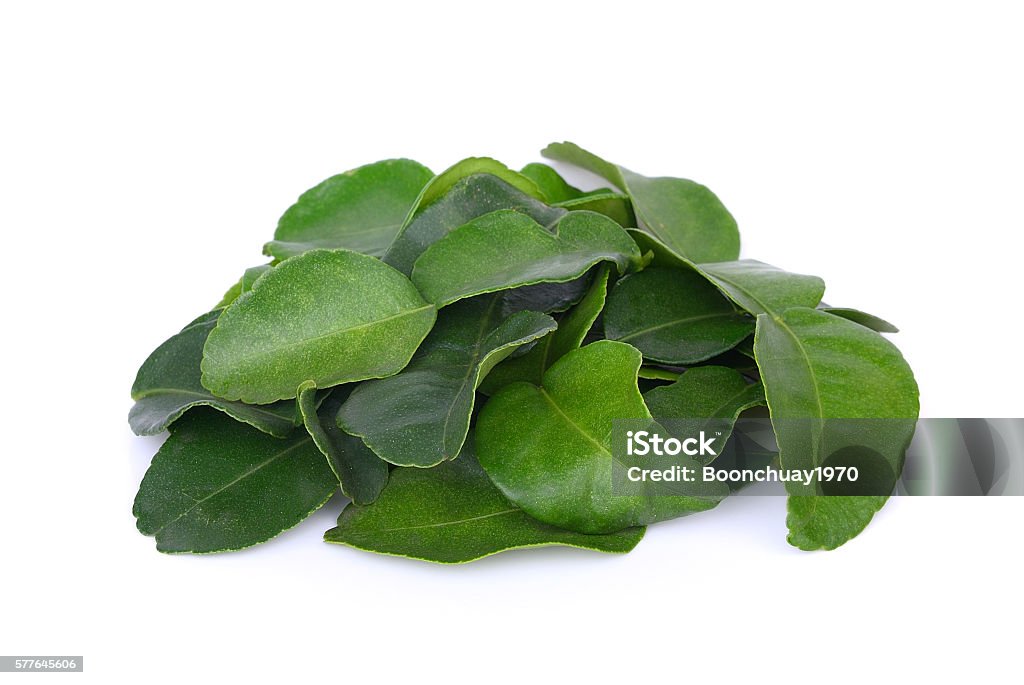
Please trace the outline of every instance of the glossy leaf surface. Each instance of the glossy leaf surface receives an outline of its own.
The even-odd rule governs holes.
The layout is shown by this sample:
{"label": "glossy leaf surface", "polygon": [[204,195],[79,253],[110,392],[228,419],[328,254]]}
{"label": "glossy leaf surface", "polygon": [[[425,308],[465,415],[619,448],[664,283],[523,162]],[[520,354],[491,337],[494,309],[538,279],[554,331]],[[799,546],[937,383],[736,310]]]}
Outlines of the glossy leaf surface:
{"label": "glossy leaf surface", "polygon": [[297,409],[293,401],[285,401],[264,405],[252,405],[223,399],[215,396],[202,385],[200,368],[204,345],[210,332],[216,324],[222,310],[216,310],[198,318],[158,347],[141,366],[132,389],[132,397],[136,402],[129,414],[129,424],[137,435],[154,435],[163,431],[191,408],[204,405],[212,407],[274,436],[283,437],[289,434],[297,423]]}
{"label": "glossy leaf surface", "polygon": [[526,354],[505,360],[494,368],[481,385],[481,390],[490,396],[511,382],[525,381],[539,385],[547,368],[571,350],[579,348],[604,308],[608,285],[609,265],[601,265],[586,296],[571,310],[559,320],[557,329],[543,338]]}
{"label": "glossy leaf surface", "polygon": [[752,314],[778,314],[791,307],[815,307],[820,301],[825,289],[824,282],[818,277],[787,272],[765,263],[750,259],[710,264],[701,264],[697,267],[729,297],[741,307]]}
{"label": "glossy leaf surface", "polygon": [[536,197],[509,183],[508,179],[489,174],[476,173],[457,180],[446,193],[416,215],[396,239],[383,258],[385,262],[407,275],[411,274],[416,259],[431,245],[459,227],[481,216],[499,210],[517,210],[545,226],[551,225],[565,214],[566,210],[549,207]]}
{"label": "glossy leaf surface", "polygon": [[705,277],[691,270],[650,267],[618,281],[609,295],[604,318],[604,331],[608,339],[627,342],[641,350],[645,358],[666,364],[688,364],[703,361],[730,349],[753,332],[754,320],[738,311]]}
{"label": "glossy leaf surface", "polygon": [[298,403],[307,431],[326,458],[340,485],[343,494],[359,504],[368,504],[376,500],[388,480],[388,466],[357,437],[348,434],[338,427],[335,418],[339,409],[351,392],[353,386],[342,386],[334,389],[318,408],[316,403],[317,389],[310,380],[299,386]]}
{"label": "glossy leaf surface", "polygon": [[[649,482],[643,495],[623,496],[612,493],[611,423],[616,419],[652,419],[637,386],[637,372],[643,359],[639,351],[627,344],[601,340],[567,354],[546,372],[542,388],[528,383],[515,383],[504,388],[490,399],[477,418],[476,446],[481,465],[503,493],[529,514],[549,524],[586,533],[606,533],[710,509],[728,492],[726,487]],[[680,457],[677,463],[696,467],[696,462]]]}
{"label": "glossy leaf surface", "polygon": [[[863,476],[866,471],[885,473],[893,482],[901,471],[905,451],[911,439],[919,410],[917,386],[910,368],[894,346],[878,334],[848,320],[809,308],[791,308],[779,316],[759,315],[754,349],[763,381],[784,468],[808,469],[826,464],[846,438],[841,431],[847,424],[828,419],[886,419],[858,424],[857,446],[873,460],[859,464]],[[802,549],[834,549],[859,533],[885,501],[887,496],[820,496],[820,487],[790,483],[786,487],[790,493],[788,522],[790,543]]]}
{"label": "glossy leaf surface", "polygon": [[765,404],[764,391],[761,385],[748,383],[738,371],[726,367],[708,366],[691,368],[681,375],[676,382],[647,391],[643,396],[652,416],[672,433],[681,438],[697,435],[702,430],[708,431],[710,425],[722,433],[718,442],[721,446],[728,440],[732,427],[740,413],[747,409]]}
{"label": "glossy leaf surface", "polygon": [[423,189],[406,219],[403,228],[408,226],[416,216],[448,193],[462,180],[470,176],[484,174],[496,177],[525,194],[543,202],[546,197],[534,181],[520,173],[514,171],[495,159],[484,157],[472,157],[461,160],[433,178]]}
{"label": "glossy leaf surface", "polygon": [[572,143],[553,143],[541,152],[546,157],[576,165],[602,177],[628,194],[641,227],[656,236],[675,252],[696,262],[735,260],[739,255],[739,234],[736,221],[717,197],[706,187],[689,180],[669,177],[646,177],[606,161]]}
{"label": "glossy leaf surface", "polygon": [[644,528],[634,527],[608,535],[587,535],[564,530],[540,523],[509,502],[491,482],[470,451],[466,449],[458,458],[430,469],[398,468],[392,472],[391,479],[378,501],[369,506],[349,505],[340,515],[337,526],[325,533],[325,540],[370,551],[443,563],[463,563],[515,548],[561,545],[615,553],[629,552],[643,536]]}
{"label": "glossy leaf surface", "polygon": [[206,342],[202,366],[204,386],[220,397],[254,403],[267,403],[296,396],[299,384],[310,379],[321,388],[358,380],[388,376],[403,368],[433,325],[436,313],[404,276],[375,258],[344,250],[314,250],[285,261],[257,281],[252,291],[240,297],[222,316]]}
{"label": "glossy leaf surface", "polygon": [[765,313],[780,313],[787,308],[796,306],[815,307],[820,301],[825,289],[824,282],[819,277],[788,272],[756,260],[739,260],[726,262],[697,264],[676,254],[657,238],[635,230],[627,231],[643,253],[650,256],[652,266],[694,271],[704,276],[726,296],[746,311],[754,315]]}
{"label": "glossy leaf surface", "polygon": [[393,159],[370,164],[329,178],[301,195],[297,202],[288,209],[280,219],[273,240],[265,245],[264,253],[280,260],[317,248],[335,249],[340,248],[375,256],[382,255],[394,239],[418,196],[433,176],[431,170],[409,159]]}
{"label": "glossy leaf surface", "polygon": [[555,226],[556,232],[550,231],[526,215],[506,210],[491,213],[462,226],[429,247],[417,261],[411,278],[427,300],[435,303],[439,308],[461,299],[479,294],[544,282],[566,282],[582,276],[591,267],[603,261],[614,262],[620,273],[624,273],[641,258],[636,245],[622,228],[606,217],[590,212],[567,213]]}
{"label": "glossy leaf surface", "polygon": [[427,467],[458,456],[468,433],[477,387],[493,366],[522,345],[537,339],[554,330],[556,325],[551,316],[526,310],[507,317],[503,311],[503,293],[497,293],[466,300],[442,310],[433,329],[408,366],[397,375],[360,384],[340,409],[337,419],[344,431],[360,437],[381,458],[395,465]]}
{"label": "glossy leaf surface", "polygon": [[140,486],[133,510],[141,533],[155,537],[159,551],[204,553],[242,549],[265,541],[296,525],[324,504],[337,489],[337,480],[322,455],[304,431],[298,431],[289,438],[276,439],[215,412],[196,411],[175,424],[170,435],[156,455]]}

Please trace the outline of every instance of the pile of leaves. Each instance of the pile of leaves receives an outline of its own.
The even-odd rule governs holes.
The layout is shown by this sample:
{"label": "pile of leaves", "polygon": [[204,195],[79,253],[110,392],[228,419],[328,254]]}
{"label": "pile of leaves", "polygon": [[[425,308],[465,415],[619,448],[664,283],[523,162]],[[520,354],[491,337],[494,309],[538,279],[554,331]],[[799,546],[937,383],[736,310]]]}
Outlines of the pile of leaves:
{"label": "pile of leaves", "polygon": [[[610,430],[613,419],[703,417],[733,422],[744,411],[771,411],[780,467],[822,465],[830,417],[916,418],[919,409],[916,382],[901,354],[880,332],[896,330],[880,319],[855,310],[824,307],[824,281],[739,257],[737,222],[709,189],[686,179],[646,177],[605,161],[569,142],[546,147],[543,156],[593,172],[614,187],[584,192],[570,185],[550,165],[532,164],[517,172],[490,158],[467,158],[438,175],[405,158],[378,162],[330,178],[305,193],[285,212],[264,252],[272,262],[249,269],[216,306],[158,347],[141,366],[132,389],[131,427],[140,436],[170,432],[142,481],[134,506],[138,528],[166,552],[214,553],[257,545],[300,523],[339,491],[350,500],[325,540],[358,548],[440,562],[464,562],[513,548],[559,544],[621,554],[635,547],[648,524],[713,508],[729,490],[692,495],[647,491],[625,497],[612,492]],[[833,549],[861,532],[886,496],[827,496],[792,483],[788,508],[789,542],[803,549]],[[911,420],[879,433],[873,447],[898,473],[914,426]],[[786,429],[792,418],[816,420],[810,432]]]}

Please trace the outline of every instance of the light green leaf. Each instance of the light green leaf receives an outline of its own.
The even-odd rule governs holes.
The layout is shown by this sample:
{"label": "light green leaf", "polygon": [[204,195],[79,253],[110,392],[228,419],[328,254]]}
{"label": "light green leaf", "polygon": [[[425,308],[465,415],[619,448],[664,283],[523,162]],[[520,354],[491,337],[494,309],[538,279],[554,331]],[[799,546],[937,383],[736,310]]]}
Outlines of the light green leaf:
{"label": "light green leaf", "polygon": [[219,397],[253,403],[267,403],[296,396],[299,384],[310,379],[321,388],[364,379],[390,376],[404,367],[432,326],[437,313],[403,275],[374,258],[345,250],[313,250],[285,261],[257,281],[251,291],[241,296],[222,316],[206,342],[202,366],[202,384]]}
{"label": "light green leaf", "polygon": [[225,293],[215,309],[221,309],[226,307],[233,303],[240,295],[251,290],[256,279],[264,273],[273,268],[273,264],[265,264],[247,269],[241,278]]}
{"label": "light green leaf", "polygon": [[628,196],[620,193],[609,191],[599,191],[592,193],[588,193],[580,197],[556,203],[552,206],[571,211],[592,211],[607,216],[623,227],[636,227],[636,219]]}
{"label": "light green leaf", "polygon": [[219,302],[215,305],[214,309],[223,309],[232,303],[242,294],[243,280],[240,278],[224,293]]}
{"label": "light green leaf", "polygon": [[382,459],[396,465],[424,467],[432,466],[458,455],[468,434],[477,386],[493,366],[519,347],[554,330],[556,325],[549,315],[524,310],[507,318],[503,311],[503,292],[462,301],[442,311],[435,326],[407,367],[397,375],[360,384],[339,411],[337,421],[346,432],[360,437]]}
{"label": "light green leaf", "polygon": [[551,232],[526,215],[514,211],[504,210],[486,215],[460,227],[429,247],[417,260],[413,270],[412,280],[428,300],[440,308],[465,297],[543,282],[566,282],[582,276],[589,268],[603,261],[614,261],[620,273],[624,273],[641,258],[637,246],[622,228],[606,217],[590,212],[573,212],[565,215],[555,226],[555,232]]}
{"label": "light green leaf", "polygon": [[[754,348],[779,446],[783,469],[809,469],[823,465],[852,465],[835,461],[852,439],[857,443],[860,474],[892,487],[902,468],[905,451],[911,439],[919,410],[918,389],[911,370],[898,350],[880,335],[846,319],[809,308],[790,308],[780,316],[759,315]],[[859,534],[888,497],[883,495],[865,496],[824,495],[821,484],[805,486],[788,482],[790,543],[802,549],[833,549]],[[841,419],[883,419],[878,421],[849,422]]]}
{"label": "light green leaf", "polygon": [[680,439],[697,435],[702,431],[710,432],[712,426],[723,434],[717,439],[720,446],[726,443],[738,416],[748,408],[765,405],[764,391],[761,385],[748,383],[740,373],[731,368],[716,366],[690,368],[674,383],[649,390],[643,395],[645,402],[654,418],[671,433]]}
{"label": "light green leaf", "polygon": [[576,306],[560,319],[557,329],[542,339],[524,355],[507,359],[496,366],[479,387],[484,394],[492,395],[508,384],[519,381],[526,381],[539,385],[547,368],[571,350],[579,348],[604,307],[609,275],[609,265],[600,265],[588,293]]}
{"label": "light green leaf", "polygon": [[242,549],[263,542],[296,525],[323,505],[337,489],[337,480],[309,436],[302,430],[283,440],[274,438],[214,412],[196,411],[173,425],[170,435],[156,455],[140,486],[133,510],[140,533],[156,537],[158,550],[171,553],[182,552],[205,553]]}
{"label": "light green leaf", "polygon": [[656,367],[642,366],[638,373],[638,379],[661,381],[676,382],[681,376],[681,372]]}
{"label": "light green leaf", "polygon": [[696,262],[735,260],[739,255],[739,234],[735,220],[721,202],[708,188],[689,180],[666,177],[649,178],[610,163],[572,143],[564,142],[550,145],[541,152],[546,157],[576,165],[602,177],[628,194],[641,227],[656,236],[676,253]]}
{"label": "light green leaf", "polygon": [[425,185],[432,179],[432,172],[417,162],[406,159],[391,159],[363,166],[329,178],[301,195],[297,202],[286,211],[279,221],[273,240],[264,246],[264,253],[282,260],[316,248],[341,248],[375,256],[382,255],[393,240]]}
{"label": "light green leaf", "polygon": [[298,402],[306,429],[326,458],[340,485],[343,494],[359,504],[369,504],[378,498],[388,479],[388,466],[357,437],[347,434],[338,427],[335,420],[338,411],[353,389],[354,385],[341,386],[332,390],[318,409],[316,401],[317,391],[314,382],[307,381],[299,386]]}
{"label": "light green leaf", "polygon": [[523,168],[520,173],[535,182],[549,204],[553,204],[581,197],[584,193],[566,182],[554,168],[542,163],[530,163]]}
{"label": "light green leaf", "polygon": [[390,481],[378,501],[369,506],[349,505],[340,515],[337,526],[325,534],[325,541],[375,552],[443,563],[463,563],[515,548],[561,545],[614,553],[628,553],[643,537],[644,527],[634,527],[608,535],[588,535],[567,531],[538,522],[510,503],[490,481],[468,448],[458,458],[431,469],[397,468],[392,473]]}
{"label": "light green leaf", "polygon": [[[567,354],[546,372],[542,388],[528,383],[515,383],[504,388],[487,402],[476,421],[476,446],[481,465],[503,493],[529,514],[546,523],[585,533],[605,533],[711,509],[728,491],[718,484],[695,485],[691,494],[670,494],[688,492],[685,484],[648,482],[644,494],[628,496],[613,494],[611,436],[613,419],[652,419],[637,386],[637,372],[643,360],[639,351],[627,344],[611,341],[598,341]],[[678,464],[696,467],[696,462],[680,458]]]}
{"label": "light green leaf", "polygon": [[542,225],[551,225],[565,214],[567,210],[551,208],[532,195],[507,182],[508,178],[488,174],[476,173],[457,180],[444,194],[431,204],[417,213],[396,239],[383,258],[385,262],[407,275],[411,274],[416,259],[431,245],[457,228],[481,216],[497,210],[515,210],[529,216]]}
{"label": "light green leaf", "polygon": [[200,317],[162,344],[148,357],[139,370],[131,392],[132,397],[136,402],[129,414],[129,424],[137,435],[154,435],[163,431],[192,407],[205,405],[226,413],[235,419],[249,424],[264,432],[279,437],[287,436],[297,424],[297,409],[293,400],[264,405],[254,405],[230,401],[215,396],[202,385],[200,369],[204,345],[210,332],[215,326],[222,310],[215,310]]}
{"label": "light green leaf", "polygon": [[819,306],[819,310],[841,317],[859,324],[877,332],[896,333],[900,331],[896,326],[881,318],[876,316],[856,309],[846,308],[827,307]]}
{"label": "light green leaf", "polygon": [[791,307],[815,307],[820,301],[825,289],[824,283],[820,277],[790,273],[761,262],[749,259],[729,262],[699,264],[697,268],[722,290],[729,297],[741,307],[752,314],[779,314]]}
{"label": "light green leaf", "polygon": [[651,267],[619,280],[612,289],[604,316],[604,332],[608,339],[627,342],[641,350],[645,358],[661,363],[681,365],[701,362],[729,350],[753,332],[754,320],[738,311],[706,278],[692,270]]}

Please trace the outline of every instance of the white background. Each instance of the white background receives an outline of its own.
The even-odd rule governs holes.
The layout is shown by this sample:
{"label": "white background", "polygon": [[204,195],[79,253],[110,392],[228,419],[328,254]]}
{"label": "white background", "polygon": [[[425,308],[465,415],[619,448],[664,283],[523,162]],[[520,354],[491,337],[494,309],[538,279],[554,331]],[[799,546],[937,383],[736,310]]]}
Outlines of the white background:
{"label": "white background", "polygon": [[787,547],[781,498],[738,498],[707,514],[658,525],[624,558],[559,549],[513,552],[458,568],[376,556],[319,542],[341,506],[335,502],[293,531],[258,549],[213,557],[165,556],[134,529],[131,499],[159,440],[134,438],[125,423],[134,371],[152,348],[218,299],[244,268],[256,264],[280,214],[301,191],[334,173],[379,159],[408,155],[438,171],[467,155],[492,155],[518,168],[552,140],[571,139],[644,174],[690,176],[715,190],[741,223],[745,256],[826,278],[828,302],[874,312],[902,326],[896,340],[917,372],[924,416],[1024,416],[1020,366],[1020,244],[1024,153],[1021,19],[1012,3],[653,3],[292,3],[280,12],[255,3],[5,3],[0,13],[0,209],[3,241],[3,448],[0,463],[0,654],[84,654],[89,682],[168,680],[214,682],[214,676],[318,676],[323,682],[432,681],[618,682],[656,675],[673,681],[925,679],[930,676],[978,681],[1019,663],[1023,500],[901,499],[889,505],[863,535],[836,552],[806,554]]}

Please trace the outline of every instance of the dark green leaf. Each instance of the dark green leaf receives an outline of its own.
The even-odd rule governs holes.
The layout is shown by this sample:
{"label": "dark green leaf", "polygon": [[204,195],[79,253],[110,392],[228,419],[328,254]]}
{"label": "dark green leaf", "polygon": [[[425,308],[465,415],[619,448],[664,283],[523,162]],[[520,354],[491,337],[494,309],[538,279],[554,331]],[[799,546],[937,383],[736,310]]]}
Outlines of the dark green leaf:
{"label": "dark green leaf", "polygon": [[580,277],[564,283],[540,283],[503,291],[502,310],[506,316],[519,311],[533,311],[545,313],[563,312],[582,300],[588,291],[590,284],[590,274],[585,274]]}
{"label": "dark green leaf", "polygon": [[335,418],[340,408],[355,386],[347,385],[333,389],[318,409],[316,405],[317,390],[314,383],[307,381],[299,386],[298,401],[305,426],[317,446],[326,458],[339,483],[344,494],[358,504],[368,504],[376,500],[388,480],[388,466],[357,437],[347,434],[337,426]]}
{"label": "dark green leaf", "polygon": [[818,309],[854,322],[866,327],[877,332],[896,333],[900,331],[896,326],[881,318],[865,312],[855,309],[846,308],[824,307],[819,306]]}
{"label": "dark green leaf", "polygon": [[192,322],[180,332],[159,346],[140,367],[132,391],[132,398],[137,401],[129,413],[129,424],[137,435],[154,435],[160,433],[192,407],[204,405],[212,407],[274,436],[283,437],[289,434],[297,423],[297,410],[294,401],[285,401],[264,405],[253,405],[230,401],[214,396],[202,385],[200,368],[204,345],[210,332],[215,326],[222,310],[214,310]]}
{"label": "dark green leaf", "polygon": [[[829,419],[881,419],[885,420],[857,423],[855,439],[861,454],[871,454],[872,462],[858,465],[862,471],[882,472],[892,484],[901,471],[905,451],[913,434],[919,408],[917,386],[912,373],[899,351],[880,335],[860,325],[812,308],[790,308],[780,316],[759,315],[754,347],[778,441],[782,466],[787,469],[809,469],[826,464],[846,438],[850,423]],[[856,496],[822,495],[821,485],[788,482],[790,543],[802,549],[833,549],[860,533],[887,498],[883,496]]]}
{"label": "dark green leaf", "polygon": [[518,347],[541,337],[555,329],[555,320],[544,314],[524,310],[507,318],[503,312],[503,293],[497,293],[462,301],[442,311],[435,326],[407,367],[397,375],[358,385],[338,414],[338,422],[347,432],[360,437],[381,458],[396,465],[427,467],[455,457],[461,450],[469,429],[477,385],[493,367]]}
{"label": "dark green leaf", "polygon": [[252,291],[241,296],[222,316],[206,342],[202,367],[202,384],[220,397],[260,404],[296,396],[298,384],[311,379],[320,389],[351,381],[390,376],[403,368],[432,326],[437,313],[432,305],[425,303],[413,285],[401,274],[375,258],[344,250],[313,250],[283,262],[256,282]]}
{"label": "dark green leaf", "polygon": [[134,506],[138,529],[145,535],[155,536],[159,551],[204,553],[242,549],[263,542],[296,525],[323,505],[337,489],[337,481],[322,455],[304,431],[281,441],[214,412],[196,411],[172,426],[171,434],[157,453],[141,484]]}
{"label": "dark green leaf", "polygon": [[644,395],[644,399],[653,417],[672,434],[680,438],[698,435],[701,430],[710,432],[709,426],[722,433],[718,444],[726,444],[736,419],[744,410],[765,404],[764,391],[760,384],[749,384],[738,371],[726,367],[708,366],[689,369],[674,383],[647,391]]}
{"label": "dark green leaf", "polygon": [[497,177],[521,192],[542,202],[546,199],[543,193],[531,179],[510,169],[499,161],[484,157],[472,157],[460,161],[435,177],[425,186],[403,225],[408,226],[415,217],[452,190],[457,183],[470,176],[484,174]]}
{"label": "dark green leaf", "polygon": [[622,228],[606,217],[590,212],[573,212],[565,215],[555,226],[557,233],[551,232],[526,215],[514,211],[504,210],[486,215],[460,227],[429,247],[416,262],[412,276],[413,281],[428,300],[433,302],[440,308],[465,297],[543,282],[566,282],[582,276],[591,267],[603,261],[613,261],[622,274],[639,261],[640,255],[635,244]]}
{"label": "dark green leaf", "polygon": [[573,164],[599,175],[628,194],[641,227],[659,238],[675,252],[696,262],[737,260],[739,253],[739,235],[735,219],[708,188],[689,180],[665,177],[649,178],[610,163],[572,143],[553,143],[541,152],[545,157]]}
{"label": "dark green leaf", "polygon": [[631,229],[629,233],[644,254],[650,254],[653,266],[695,271],[705,277],[736,304],[753,315],[764,313],[780,313],[789,307],[803,306],[815,307],[820,301],[825,289],[824,282],[818,277],[787,272],[770,265],[754,260],[741,260],[726,262],[697,264],[676,254],[656,238]]}
{"label": "dark green leaf", "polygon": [[644,528],[634,527],[608,535],[588,535],[567,531],[538,522],[510,503],[490,481],[468,449],[457,458],[431,469],[399,468],[392,471],[391,480],[378,501],[369,506],[348,505],[339,518],[337,527],[326,532],[325,541],[376,552],[444,563],[463,563],[515,548],[561,545],[614,553],[630,552],[643,536]]}
{"label": "dark green leaf", "polygon": [[[548,524],[587,533],[604,533],[711,509],[727,492],[726,486],[695,485],[691,495],[675,494],[687,490],[683,484],[648,483],[643,495],[619,495],[612,492],[611,422],[616,419],[652,419],[637,386],[637,373],[642,361],[641,353],[627,344],[601,340],[567,354],[546,372],[542,388],[528,383],[516,383],[503,388],[486,403],[477,420],[476,445],[481,465],[503,493],[529,514]],[[680,458],[677,463],[695,468],[696,462]]]}
{"label": "dark green leaf", "polygon": [[483,215],[502,209],[519,211],[546,226],[552,224],[565,214],[567,210],[551,208],[533,196],[508,183],[506,178],[478,173],[457,180],[446,193],[416,215],[396,239],[383,258],[385,262],[407,275],[411,274],[416,259],[431,245],[457,228]]}
{"label": "dark green leaf", "polygon": [[753,332],[754,320],[741,313],[704,277],[692,270],[651,267],[617,281],[609,296],[604,318],[605,336],[609,339],[627,342],[641,350],[646,359],[669,364],[689,364],[703,361],[729,350]]}
{"label": "dark green leaf", "polygon": [[316,248],[341,248],[375,256],[382,255],[394,239],[418,196],[432,177],[432,171],[409,159],[393,159],[366,165],[332,177],[302,194],[297,202],[285,212],[279,221],[273,240],[265,245],[264,253],[282,260]]}
{"label": "dark green leaf", "polygon": [[601,265],[589,291],[582,301],[559,321],[557,330],[544,337],[525,355],[507,359],[496,366],[481,385],[481,392],[491,395],[512,382],[525,381],[539,385],[547,368],[568,352],[580,346],[604,307],[609,275],[609,265]]}

